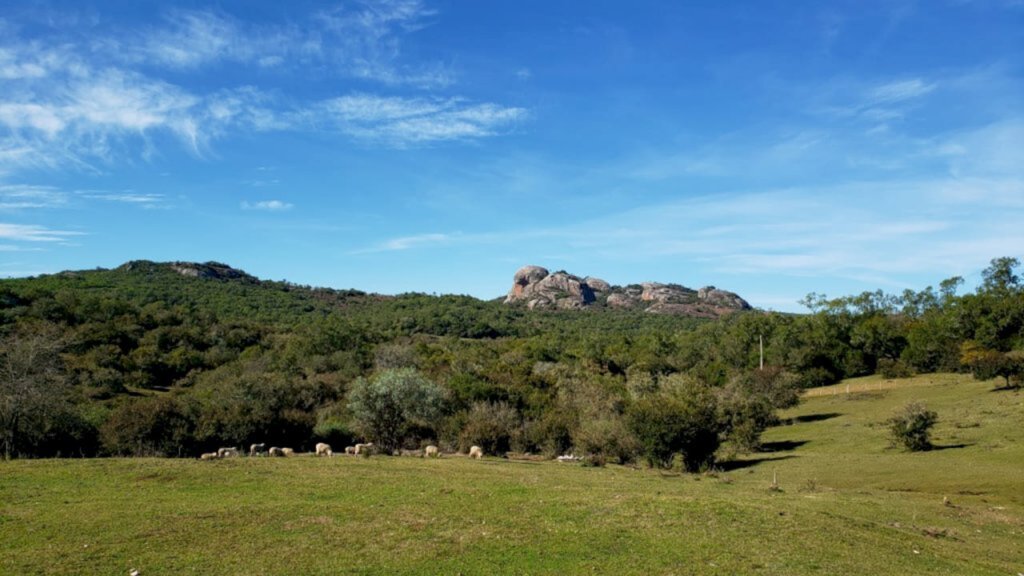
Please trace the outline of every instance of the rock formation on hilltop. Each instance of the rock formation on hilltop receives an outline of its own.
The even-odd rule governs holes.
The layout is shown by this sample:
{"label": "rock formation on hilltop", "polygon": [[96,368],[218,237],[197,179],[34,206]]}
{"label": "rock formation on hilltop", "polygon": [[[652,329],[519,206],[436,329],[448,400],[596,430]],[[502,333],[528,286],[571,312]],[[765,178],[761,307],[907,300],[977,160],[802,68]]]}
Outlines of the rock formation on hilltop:
{"label": "rock formation on hilltop", "polygon": [[152,272],[163,268],[167,268],[183,276],[206,279],[231,280],[239,280],[253,283],[260,282],[257,278],[243,271],[222,263],[212,261],[203,263],[177,261],[166,263],[158,263],[145,260],[134,260],[122,265],[117,269],[127,271],[145,271]]}
{"label": "rock formation on hilltop", "polygon": [[530,309],[578,309],[594,307],[603,307],[623,309],[641,309],[648,312],[674,314],[708,318],[715,318],[737,310],[750,309],[750,304],[734,293],[708,286],[695,290],[676,284],[666,284],[650,282],[625,286],[613,286],[601,279],[590,277],[581,278],[564,271],[550,273],[547,269],[537,266],[525,266],[515,273],[512,287],[505,300],[506,304],[524,303]]}

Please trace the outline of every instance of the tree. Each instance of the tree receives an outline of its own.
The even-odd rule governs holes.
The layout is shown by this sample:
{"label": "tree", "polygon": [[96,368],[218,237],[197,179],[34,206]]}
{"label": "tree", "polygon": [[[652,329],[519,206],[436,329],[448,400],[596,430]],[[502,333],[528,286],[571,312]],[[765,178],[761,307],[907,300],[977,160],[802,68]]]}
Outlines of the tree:
{"label": "tree", "polygon": [[45,437],[69,409],[67,387],[59,355],[62,344],[61,333],[57,326],[47,323],[22,325],[0,340],[0,443],[5,459],[21,453],[33,454],[35,445]]}
{"label": "tree", "polygon": [[1020,280],[1014,270],[1021,264],[1017,258],[1009,257],[1001,257],[991,260],[990,265],[982,273],[983,280],[982,287],[984,291],[997,293],[1001,294],[1014,291],[1020,287]]}
{"label": "tree", "polygon": [[982,381],[1000,377],[1004,378],[1006,388],[1019,388],[1024,374],[1024,351],[1018,350],[1003,352],[986,348],[973,341],[966,341],[961,346],[961,363],[970,369],[973,376],[976,380]]}
{"label": "tree", "polygon": [[412,368],[384,370],[369,379],[361,378],[355,382],[348,398],[348,406],[352,413],[357,427],[367,438],[377,444],[387,454],[399,448],[415,428],[429,428],[441,415],[445,400],[445,394],[443,389]]}
{"label": "tree", "polygon": [[717,414],[717,400],[711,388],[691,379],[678,379],[666,386],[661,393],[641,398],[627,411],[627,419],[641,446],[644,457],[650,466],[670,467],[674,454],[681,454],[686,471],[696,472],[714,463],[714,455],[719,446],[723,425]]}

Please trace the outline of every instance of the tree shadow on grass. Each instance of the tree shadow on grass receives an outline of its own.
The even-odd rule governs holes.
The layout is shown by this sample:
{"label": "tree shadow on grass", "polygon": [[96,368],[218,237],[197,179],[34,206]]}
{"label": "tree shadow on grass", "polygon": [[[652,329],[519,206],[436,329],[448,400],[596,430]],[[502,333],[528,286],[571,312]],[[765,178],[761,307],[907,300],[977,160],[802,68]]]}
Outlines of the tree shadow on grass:
{"label": "tree shadow on grass", "polygon": [[928,451],[938,451],[954,449],[959,449],[971,446],[974,444],[959,443],[961,444],[939,445],[932,445]]}
{"label": "tree shadow on grass", "polygon": [[782,424],[791,425],[797,423],[806,423],[824,421],[844,415],[842,413],[832,412],[827,413],[822,413],[803,415],[782,420]]}
{"label": "tree shadow on grass", "polygon": [[718,466],[722,471],[727,472],[755,466],[764,463],[774,462],[796,458],[796,455],[786,455],[782,456],[769,458],[761,458],[742,460],[733,460],[719,463]]}
{"label": "tree shadow on grass", "polygon": [[806,440],[801,441],[779,441],[762,443],[760,447],[759,452],[765,453],[782,452],[794,450],[810,442]]}

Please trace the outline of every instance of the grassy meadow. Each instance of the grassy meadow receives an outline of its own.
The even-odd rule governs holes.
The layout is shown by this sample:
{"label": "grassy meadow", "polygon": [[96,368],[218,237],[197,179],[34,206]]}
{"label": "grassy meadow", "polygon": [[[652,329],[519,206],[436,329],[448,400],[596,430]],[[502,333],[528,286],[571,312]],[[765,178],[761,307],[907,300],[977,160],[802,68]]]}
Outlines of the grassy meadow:
{"label": "grassy meadow", "polygon": [[[965,574],[1018,575],[1024,568],[1024,393],[1001,390],[964,376],[928,375],[906,380],[859,379],[814,392],[800,406],[783,414],[785,423],[765,433],[766,451],[725,463],[718,473],[694,475],[625,467],[587,468],[572,464],[495,459],[477,461],[451,456],[433,460],[375,457],[198,460],[148,459],[27,460],[0,463],[0,574],[139,574],[272,575],[359,574]],[[922,400],[940,415],[931,452],[907,453],[889,447],[884,420],[909,400]]]}

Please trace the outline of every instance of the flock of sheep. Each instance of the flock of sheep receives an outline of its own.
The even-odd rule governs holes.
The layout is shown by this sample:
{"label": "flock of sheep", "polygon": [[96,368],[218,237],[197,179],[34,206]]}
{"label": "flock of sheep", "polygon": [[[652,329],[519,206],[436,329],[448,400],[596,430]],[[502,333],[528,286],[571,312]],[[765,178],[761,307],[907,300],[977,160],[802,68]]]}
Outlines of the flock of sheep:
{"label": "flock of sheep", "polygon": [[[248,455],[252,457],[260,456],[283,457],[292,456],[297,453],[291,448],[267,447],[265,443],[251,444]],[[219,448],[216,452],[204,453],[200,456],[200,460],[212,460],[231,457],[237,457],[242,455],[242,450],[233,447]],[[374,450],[374,443],[358,443],[353,446],[346,446],[345,455],[371,455]],[[414,455],[424,457],[441,457],[440,448],[434,445],[428,445],[421,451],[402,451],[394,455]],[[333,451],[330,445],[325,443],[318,443],[315,447],[315,456],[333,456]],[[478,446],[472,446],[468,453],[469,458],[480,459],[484,456],[482,448]]]}

